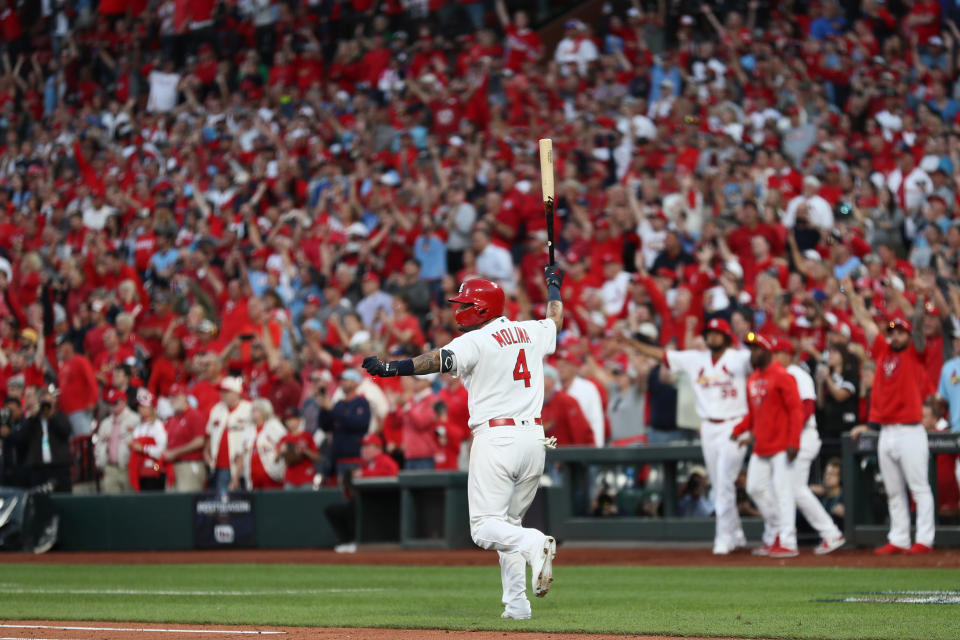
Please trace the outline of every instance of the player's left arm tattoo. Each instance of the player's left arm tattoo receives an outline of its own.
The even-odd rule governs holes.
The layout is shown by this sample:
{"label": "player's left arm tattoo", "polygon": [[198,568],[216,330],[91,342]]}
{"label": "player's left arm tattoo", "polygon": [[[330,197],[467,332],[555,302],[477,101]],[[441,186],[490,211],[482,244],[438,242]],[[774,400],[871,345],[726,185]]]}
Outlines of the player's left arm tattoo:
{"label": "player's left arm tattoo", "polygon": [[413,358],[414,375],[420,375],[440,372],[441,368],[441,355],[439,350],[434,350]]}
{"label": "player's left arm tattoo", "polygon": [[553,320],[556,324],[558,334],[561,330],[563,325],[563,302],[556,300],[552,300],[547,303],[547,319]]}

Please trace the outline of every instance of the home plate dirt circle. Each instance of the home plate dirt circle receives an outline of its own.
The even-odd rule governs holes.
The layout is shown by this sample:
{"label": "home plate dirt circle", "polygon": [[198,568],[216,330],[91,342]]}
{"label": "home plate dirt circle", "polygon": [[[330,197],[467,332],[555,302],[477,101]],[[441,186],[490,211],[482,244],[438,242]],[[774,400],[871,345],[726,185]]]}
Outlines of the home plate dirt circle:
{"label": "home plate dirt circle", "polygon": [[[42,621],[10,621],[0,623],[0,640],[19,640],[28,638],[42,640],[239,640],[255,638],[259,640],[305,640],[309,639],[336,640],[450,640],[461,638],[476,640],[621,640],[627,636],[611,634],[534,633],[497,631],[458,631],[409,629],[282,627],[255,627],[211,625],[148,624],[133,623]],[[680,640],[670,636],[628,636],[636,640]],[[684,636],[684,640],[708,640]]]}

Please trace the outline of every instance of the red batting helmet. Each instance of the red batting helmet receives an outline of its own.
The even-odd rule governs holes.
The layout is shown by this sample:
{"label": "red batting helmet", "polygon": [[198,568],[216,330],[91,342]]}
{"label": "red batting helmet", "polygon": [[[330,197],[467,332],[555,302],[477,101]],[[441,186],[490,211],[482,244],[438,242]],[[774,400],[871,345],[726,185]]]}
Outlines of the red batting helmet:
{"label": "red batting helmet", "polygon": [[712,318],[705,326],[703,330],[704,335],[710,331],[718,332],[728,337],[728,338],[732,344],[736,341],[732,330],[729,323],[725,319],[719,318]]}
{"label": "red batting helmet", "polygon": [[505,303],[505,295],[501,287],[497,284],[488,280],[476,278],[462,283],[457,296],[448,300],[452,303],[469,304],[469,308],[455,310],[455,321],[462,327],[470,327],[503,315]]}
{"label": "red batting helmet", "polygon": [[771,352],[774,351],[774,343],[766,337],[758,333],[752,331],[747,334],[746,343],[751,346],[756,346]]}

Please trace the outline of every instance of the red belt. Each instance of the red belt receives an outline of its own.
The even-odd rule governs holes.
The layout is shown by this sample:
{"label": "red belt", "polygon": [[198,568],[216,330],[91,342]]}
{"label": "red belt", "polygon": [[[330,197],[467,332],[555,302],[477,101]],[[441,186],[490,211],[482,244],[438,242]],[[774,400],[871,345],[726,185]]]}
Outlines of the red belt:
{"label": "red belt", "polygon": [[[506,418],[502,419],[495,419],[488,422],[489,427],[506,426],[516,426],[517,422],[512,418]],[[541,418],[536,418],[532,420],[534,424],[541,425],[543,424]]]}

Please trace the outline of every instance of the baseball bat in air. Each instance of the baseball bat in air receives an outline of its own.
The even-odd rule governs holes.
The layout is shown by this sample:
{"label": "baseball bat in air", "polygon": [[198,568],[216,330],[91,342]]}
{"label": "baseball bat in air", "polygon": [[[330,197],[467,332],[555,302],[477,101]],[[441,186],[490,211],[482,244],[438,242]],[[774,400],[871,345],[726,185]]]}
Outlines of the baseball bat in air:
{"label": "baseball bat in air", "polygon": [[554,182],[554,164],[552,144],[552,138],[539,139],[542,190],[547,230],[547,245],[549,253],[549,265],[555,265],[554,252],[554,205],[555,201]]}

